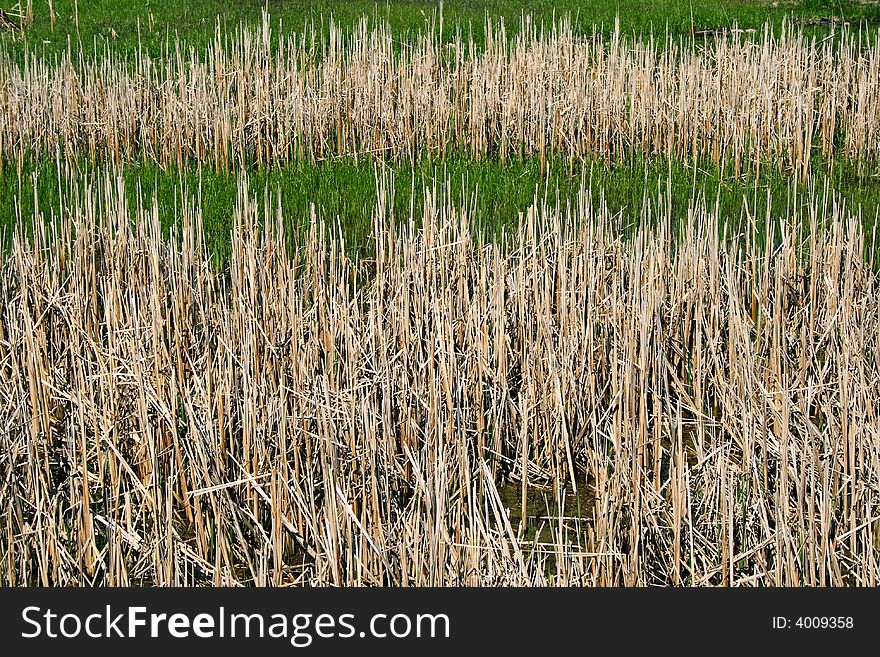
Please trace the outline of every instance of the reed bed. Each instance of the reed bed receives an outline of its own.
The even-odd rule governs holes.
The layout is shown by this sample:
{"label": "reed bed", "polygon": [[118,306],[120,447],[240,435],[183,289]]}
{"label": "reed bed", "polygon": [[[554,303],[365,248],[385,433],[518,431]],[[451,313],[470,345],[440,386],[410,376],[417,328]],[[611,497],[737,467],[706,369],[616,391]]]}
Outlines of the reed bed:
{"label": "reed bed", "polygon": [[441,42],[436,29],[399,41],[387,25],[362,22],[354,29],[273,33],[266,15],[262,28],[217,34],[212,45],[199,52],[174,41],[158,59],[142,53],[130,62],[111,53],[72,51],[51,60],[31,53],[22,63],[0,55],[0,157],[19,164],[32,155],[64,153],[66,158],[153,159],[161,164],[210,163],[217,167],[266,166],[303,158],[317,160],[353,153],[409,160],[456,151],[507,158],[522,154],[620,159],[636,153],[733,164],[737,171],[771,161],[806,176],[813,156],[845,156],[857,162],[875,163],[880,149],[880,41],[846,29],[823,40],[809,39],[791,26],[750,39],[735,31],[685,43],[668,39],[586,36],[576,34],[565,19],[550,28],[525,19],[514,37],[508,36],[503,24],[486,24],[485,49],[463,36]]}
{"label": "reed bed", "polygon": [[[421,216],[391,216],[393,181],[380,171],[372,219],[375,259],[350,261],[339,228],[313,214],[301,235],[285,235],[277,198],[240,183],[229,270],[213,270],[204,244],[198,197],[181,190],[174,233],[163,237],[157,203],[142,194],[129,206],[120,176],[111,173],[67,181],[66,203],[35,216],[32,236],[20,227],[2,261],[0,286],[0,577],[5,585],[878,585],[880,572],[880,294],[861,221],[820,184],[813,189],[804,216],[792,211],[764,247],[753,230],[725,235],[726,219],[697,197],[686,216],[673,216],[663,195],[645,204],[643,225],[628,238],[586,180],[576,201],[564,207],[538,196],[517,229],[485,244],[471,229],[473,203],[451,204],[449,181],[432,181]],[[536,495],[543,499],[544,513],[528,511]]]}

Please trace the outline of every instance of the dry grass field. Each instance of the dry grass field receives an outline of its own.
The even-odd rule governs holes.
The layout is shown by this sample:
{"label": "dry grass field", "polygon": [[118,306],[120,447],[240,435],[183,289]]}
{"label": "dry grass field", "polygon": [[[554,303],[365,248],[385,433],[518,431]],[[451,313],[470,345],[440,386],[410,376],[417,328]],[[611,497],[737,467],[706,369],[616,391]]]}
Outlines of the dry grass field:
{"label": "dry grass field", "polygon": [[[176,236],[162,237],[156,207],[147,199],[130,209],[113,173],[74,182],[58,220],[43,220],[31,240],[18,236],[3,262],[0,289],[0,439],[3,576],[5,584],[646,585],[877,585],[880,454],[880,295],[858,218],[839,205],[827,187],[811,197],[805,237],[786,225],[775,249],[758,248],[748,234],[720,237],[719,217],[697,197],[685,223],[672,221],[660,200],[647,206],[646,227],[626,241],[615,233],[615,220],[585,184],[576,204],[564,208],[540,198],[515,232],[492,244],[472,238],[469,208],[449,205],[443,179],[426,190],[424,216],[390,217],[384,200],[393,181],[377,175],[378,202],[372,216],[377,252],[373,262],[350,262],[333,223],[315,219],[308,237],[289,255],[271,197],[260,203],[243,180],[235,217],[233,262],[227,272],[213,272],[202,241],[198,201],[182,193]],[[544,512],[528,513],[536,490],[543,500]]]}
{"label": "dry grass field", "polygon": [[[880,149],[880,40],[853,26],[818,39],[791,25],[753,35],[727,31],[699,41],[578,32],[566,19],[541,29],[527,19],[513,35],[492,23],[479,48],[462,33],[447,41],[431,31],[401,41],[387,25],[363,21],[351,30],[274,32],[267,17],[261,27],[221,32],[202,50],[171,40],[161,55],[116,56],[111,49],[49,56],[0,53],[0,176],[14,191],[0,199],[18,218],[0,240],[0,578],[4,586],[210,585],[407,586],[877,586],[880,582],[880,298],[875,221],[832,186],[826,170],[844,162],[861,185],[874,186]],[[401,213],[389,162],[441,161],[454,152],[482,161],[567,161],[577,192],[564,200],[547,184],[512,224],[486,235],[475,193],[438,169]],[[353,256],[342,219],[323,213],[319,198],[304,216],[289,216],[279,188],[252,184],[254,173],[304,163],[317,168],[344,157],[373,166],[376,192],[364,215],[371,248]],[[673,185],[645,186],[637,227],[625,223],[583,164],[612,167],[637,157],[682,162],[696,175],[708,163],[757,183],[736,217],[721,208],[722,189],[673,198]],[[180,179],[163,201],[147,180],[132,194],[125,181],[145,162],[169,172],[215,170],[238,176],[227,262],[218,265],[205,234],[203,189]],[[54,160],[58,194],[47,202],[32,166]],[[757,191],[768,169],[791,177],[787,187]]]}
{"label": "dry grass field", "polygon": [[527,154],[600,157],[615,162],[635,154],[734,163],[735,170],[773,160],[806,176],[813,155],[876,160],[880,149],[880,40],[849,29],[818,42],[785,25],[778,35],[767,29],[760,40],[744,39],[741,32],[720,33],[704,46],[633,40],[616,31],[609,37],[577,35],[565,19],[547,30],[526,19],[512,38],[502,26],[488,24],[484,50],[460,35],[445,43],[433,31],[399,45],[386,24],[370,25],[365,18],[350,34],[331,25],[326,39],[314,32],[274,34],[267,15],[261,29],[221,34],[202,52],[172,43],[158,60],[142,53],[133,62],[106,55],[88,60],[69,51],[53,61],[33,54],[22,63],[0,60],[0,155],[18,164],[30,157],[62,152],[66,158],[152,159],[162,165],[210,164],[226,170],[358,154],[387,158],[441,157],[454,150],[503,159]]}

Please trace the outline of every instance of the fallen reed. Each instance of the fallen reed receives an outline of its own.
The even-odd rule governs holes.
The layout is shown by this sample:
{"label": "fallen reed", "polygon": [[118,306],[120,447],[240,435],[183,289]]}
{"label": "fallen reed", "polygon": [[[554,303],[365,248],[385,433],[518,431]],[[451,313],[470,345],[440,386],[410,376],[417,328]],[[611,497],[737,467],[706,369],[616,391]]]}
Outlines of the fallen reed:
{"label": "fallen reed", "polygon": [[[234,220],[229,270],[215,272],[204,244],[198,196],[180,190],[174,234],[163,236],[156,202],[143,194],[129,206],[119,175],[67,179],[65,203],[38,211],[29,237],[21,227],[3,257],[0,297],[0,577],[5,585],[832,585],[872,585],[880,582],[880,328],[878,283],[860,218],[817,182],[803,216],[792,211],[759,241],[752,230],[726,235],[724,218],[697,196],[686,216],[672,216],[663,193],[646,201],[641,228],[624,240],[615,219],[585,181],[576,201],[563,206],[539,196],[515,229],[486,244],[471,230],[473,203],[448,203],[450,182],[438,178],[426,190],[420,216],[391,216],[393,180],[379,172],[372,221],[375,259],[350,261],[339,228],[313,214],[301,235],[284,235],[277,197],[241,184]],[[545,511],[530,511],[537,496]]]}

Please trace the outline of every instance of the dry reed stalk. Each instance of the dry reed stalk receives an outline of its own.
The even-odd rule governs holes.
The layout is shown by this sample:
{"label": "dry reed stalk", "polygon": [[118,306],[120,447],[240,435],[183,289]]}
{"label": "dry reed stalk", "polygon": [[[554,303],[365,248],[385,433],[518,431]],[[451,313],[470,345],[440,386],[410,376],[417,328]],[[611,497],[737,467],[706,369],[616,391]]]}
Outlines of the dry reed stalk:
{"label": "dry reed stalk", "polygon": [[22,65],[0,60],[0,129],[4,158],[19,159],[22,152],[52,154],[61,145],[66,158],[154,159],[164,164],[191,162],[281,164],[299,156],[319,160],[350,153],[409,159],[460,149],[477,155],[531,153],[541,158],[596,156],[610,161],[636,154],[730,162],[737,172],[775,160],[806,178],[814,153],[829,157],[841,152],[861,165],[876,161],[880,146],[880,44],[845,28],[838,38],[815,42],[786,24],[778,34],[767,27],[754,42],[735,32],[717,35],[706,47],[627,39],[616,32],[609,37],[578,36],[565,19],[545,30],[526,17],[515,37],[508,36],[503,24],[487,23],[484,51],[458,37],[442,44],[434,31],[410,39],[395,51],[389,26],[361,21],[347,37],[332,20],[325,36],[314,31],[273,35],[267,14],[261,28],[222,33],[200,54],[175,41],[155,60],[141,51],[132,63],[118,59],[108,48],[95,58],[71,50],[52,62],[32,53]]}
{"label": "dry reed stalk", "polygon": [[369,284],[357,285],[360,265],[348,260],[341,231],[312,214],[311,227],[288,253],[278,200],[240,185],[228,272],[212,271],[204,241],[198,200],[181,188],[174,234],[164,239],[157,204],[141,195],[129,206],[120,173],[63,178],[63,206],[38,210],[31,238],[19,230],[2,262],[0,297],[0,495],[6,527],[0,536],[0,574],[5,585],[134,584],[496,585],[501,584],[878,585],[880,298],[857,215],[845,211],[827,187],[814,190],[807,202],[809,233],[803,240],[789,227],[772,253],[748,238],[719,238],[721,216],[694,197],[687,218],[674,217],[662,195],[645,207],[652,219],[629,240],[619,238],[612,215],[585,184],[575,203],[563,208],[538,198],[515,233],[489,244],[472,236],[473,205],[451,205],[447,180],[425,190],[424,216],[392,217],[393,181],[380,174],[373,223],[376,256]]}

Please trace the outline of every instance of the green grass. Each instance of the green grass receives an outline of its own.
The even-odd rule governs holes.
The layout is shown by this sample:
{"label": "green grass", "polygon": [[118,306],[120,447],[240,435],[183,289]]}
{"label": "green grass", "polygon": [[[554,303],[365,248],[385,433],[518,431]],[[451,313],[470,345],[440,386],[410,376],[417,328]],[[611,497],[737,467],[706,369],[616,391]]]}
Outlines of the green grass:
{"label": "green grass", "polygon": [[[88,52],[97,44],[99,52],[107,45],[124,57],[137,53],[139,41],[146,52],[159,55],[165,42],[176,34],[197,49],[212,40],[218,19],[223,29],[233,29],[241,23],[259,25],[264,8],[268,8],[274,28],[300,30],[307,24],[322,25],[332,15],[342,27],[351,26],[364,15],[388,21],[398,35],[423,31],[440,4],[434,0],[395,0],[391,2],[370,2],[362,0],[207,0],[196,2],[161,0],[133,3],[122,0],[81,0],[76,11],[74,0],[53,0],[55,19],[53,27],[47,0],[34,0],[34,23],[21,33],[0,28],[0,44],[18,56],[27,49],[50,54],[66,50],[69,37],[74,46],[81,42]],[[668,27],[673,38],[737,25],[741,28],[759,30],[767,21],[778,27],[786,17],[802,21],[836,18],[873,25],[880,23],[880,7],[856,1],[805,1],[721,0],[710,2],[703,0],[610,0],[539,2],[535,0],[447,0],[443,5],[445,38],[453,36],[456,24],[473,25],[475,40],[480,43],[486,14],[503,19],[510,28],[515,28],[524,12],[547,23],[564,14],[570,14],[577,30],[590,33],[596,27],[609,32],[619,12],[621,28],[625,33],[662,35]],[[804,29],[824,33],[829,28],[821,25]],[[6,0],[5,9],[14,4]]]}
{"label": "green grass", "polygon": [[[774,201],[773,215],[781,214],[792,183],[788,176],[772,167],[763,169],[761,178],[737,177],[715,165],[701,165],[696,170],[681,163],[638,159],[609,167],[594,162],[572,167],[568,160],[552,162],[545,176],[536,157],[506,163],[453,155],[443,162],[391,165],[396,178],[395,210],[399,216],[407,216],[411,202],[419,209],[423,186],[437,170],[444,169],[452,182],[453,195],[470,194],[477,193],[478,230],[491,234],[506,226],[513,226],[540,189],[558,193],[562,204],[574,197],[583,173],[592,178],[594,190],[602,190],[609,207],[620,213],[625,226],[639,223],[644,198],[670,193],[673,210],[683,217],[695,188],[714,200],[718,188],[722,213],[733,220],[741,215],[745,199],[756,199],[760,210],[769,190]],[[399,0],[389,3],[331,0],[297,2],[242,0],[215,0],[192,3],[153,0],[135,5],[119,0],[82,0],[77,15],[71,0],[54,0],[55,26],[50,23],[48,0],[34,3],[34,23],[22,33],[0,31],[0,47],[13,55],[36,49],[51,53],[67,48],[67,40],[104,47],[106,43],[123,56],[137,52],[139,38],[145,50],[158,54],[167,38],[177,35],[197,49],[212,39],[219,18],[222,29],[232,29],[241,22],[257,26],[267,5],[275,26],[299,30],[308,22],[320,23],[332,14],[342,25],[352,25],[364,14],[388,21],[399,35],[424,30],[438,3],[421,0]],[[594,24],[610,28],[618,14],[625,33],[663,32],[667,27],[674,37],[736,24],[745,29],[758,29],[767,21],[778,27],[786,16],[802,21],[833,17],[880,24],[880,7],[857,2],[778,2],[722,0],[715,2],[676,0],[596,0],[586,3],[569,0],[553,3],[518,0],[487,2],[451,0],[444,3],[445,34],[450,37],[455,24],[473,22],[478,41],[487,12],[515,27],[523,11],[548,22],[562,13],[570,12],[578,29],[589,31]],[[276,170],[249,171],[252,188],[280,189],[285,216],[299,229],[306,224],[312,201],[324,217],[340,219],[352,254],[370,254],[370,211],[375,203],[374,163],[344,158],[319,165],[302,163]],[[127,165],[124,176],[132,200],[139,181],[149,195],[155,190],[166,227],[174,222],[175,191],[182,180],[194,195],[200,187],[208,242],[219,266],[229,258],[229,237],[239,176],[204,168],[165,171],[146,162]],[[0,231],[5,241],[16,221],[15,205],[19,203],[25,219],[33,215],[33,194],[28,185],[32,175],[37,179],[39,201],[43,209],[60,207],[57,170],[52,162],[30,162],[24,166],[22,194],[14,168],[7,162],[0,177]],[[833,186],[849,204],[861,206],[869,227],[880,206],[880,180],[859,174],[844,162],[818,163],[816,169],[829,175]],[[825,25],[804,29],[827,30]]]}
{"label": "green grass", "polygon": [[[600,191],[611,210],[620,215],[621,227],[626,231],[642,223],[644,202],[671,204],[675,216],[685,219],[692,195],[703,195],[712,206],[717,202],[731,232],[749,229],[737,224],[745,207],[758,210],[758,239],[762,235],[768,192],[771,199],[770,217],[789,216],[788,202],[794,185],[800,192],[808,191],[780,169],[766,166],[759,179],[749,175],[735,177],[732,172],[706,163],[695,169],[679,162],[637,160],[610,166],[597,162],[571,163],[567,160],[552,161],[543,175],[538,157],[505,162],[454,155],[442,162],[426,160],[412,164],[381,165],[362,159],[337,159],[321,164],[301,163],[278,169],[255,170],[248,173],[251,188],[261,202],[266,189],[273,203],[280,189],[283,213],[291,236],[308,227],[311,203],[324,219],[340,222],[351,257],[369,257],[372,252],[370,214],[376,203],[376,167],[389,167],[395,180],[394,211],[399,218],[408,217],[411,204],[420,215],[424,189],[438,172],[450,181],[452,197],[457,204],[475,200],[475,229],[491,240],[504,227],[509,230],[517,225],[520,213],[526,211],[537,196],[558,194],[561,204],[576,199],[582,177],[591,181],[597,202]],[[173,225],[181,182],[193,197],[201,190],[206,240],[218,266],[223,266],[230,256],[230,239],[239,175],[209,168],[164,170],[151,163],[133,163],[123,170],[127,190],[133,206],[139,181],[147,198],[157,197],[164,228]],[[8,162],[0,179],[0,230],[6,242],[17,220],[16,205],[20,205],[22,217],[29,222],[33,214],[34,196],[30,181],[35,178],[42,212],[58,211],[67,195],[63,190],[59,195],[57,167],[50,160],[23,169],[21,181]],[[817,163],[819,179],[827,175],[831,186],[850,207],[861,207],[866,228],[870,231],[880,207],[880,178],[859,175],[853,167],[838,162],[825,170]]]}

